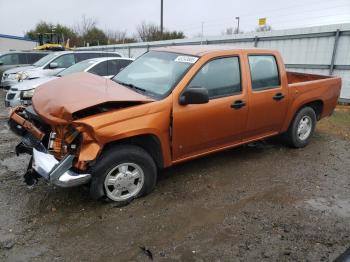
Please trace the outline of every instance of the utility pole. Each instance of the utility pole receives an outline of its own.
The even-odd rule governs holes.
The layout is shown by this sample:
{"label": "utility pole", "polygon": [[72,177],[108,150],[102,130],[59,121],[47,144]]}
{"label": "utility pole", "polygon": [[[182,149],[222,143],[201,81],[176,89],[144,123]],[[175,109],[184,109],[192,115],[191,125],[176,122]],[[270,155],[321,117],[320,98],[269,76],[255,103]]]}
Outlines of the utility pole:
{"label": "utility pole", "polygon": [[201,46],[203,44],[204,30],[204,22],[202,22],[201,25]]}
{"label": "utility pole", "polygon": [[161,0],[161,16],[160,20],[161,18],[160,25],[160,31],[162,36],[163,34],[163,0]]}
{"label": "utility pole", "polygon": [[241,17],[235,17],[235,18],[237,21],[237,29],[236,34],[239,34],[240,18]]}

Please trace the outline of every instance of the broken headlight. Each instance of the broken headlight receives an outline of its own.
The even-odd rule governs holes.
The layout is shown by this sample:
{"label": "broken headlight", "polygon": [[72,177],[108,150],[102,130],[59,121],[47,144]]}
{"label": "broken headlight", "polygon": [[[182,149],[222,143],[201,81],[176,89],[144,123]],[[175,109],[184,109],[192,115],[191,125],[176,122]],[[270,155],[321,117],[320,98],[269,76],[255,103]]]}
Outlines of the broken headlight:
{"label": "broken headlight", "polygon": [[48,141],[48,147],[47,145],[48,150],[52,152],[54,154],[56,158],[60,159],[67,155],[68,154],[75,154],[79,144],[80,140],[79,132],[76,130],[70,127],[63,129],[59,128],[54,131],[50,133]]}

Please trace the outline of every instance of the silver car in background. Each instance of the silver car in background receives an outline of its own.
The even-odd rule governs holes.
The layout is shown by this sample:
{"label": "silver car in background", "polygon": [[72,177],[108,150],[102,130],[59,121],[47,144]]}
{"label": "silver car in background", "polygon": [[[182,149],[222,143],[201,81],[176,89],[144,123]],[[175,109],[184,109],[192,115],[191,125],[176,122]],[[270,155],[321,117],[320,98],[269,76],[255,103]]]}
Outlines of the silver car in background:
{"label": "silver car in background", "polygon": [[22,105],[26,106],[31,104],[31,99],[34,93],[36,87],[40,85],[50,81],[73,73],[82,72],[87,72],[108,78],[110,78],[117,74],[124,68],[131,63],[134,59],[130,58],[114,57],[105,57],[101,58],[94,58],[83,61],[73,65],[66,69],[62,70],[54,76],[47,76],[38,78],[31,80],[24,80],[12,86],[8,92],[5,98],[5,107],[13,107],[17,106]]}
{"label": "silver car in background", "polygon": [[46,76],[51,76],[55,75],[62,70],[71,66],[81,61],[92,58],[103,57],[121,57],[121,55],[117,53],[113,52],[91,51],[60,51],[58,52],[53,52],[39,60],[30,66],[18,67],[5,71],[3,74],[0,85],[3,88],[8,89],[12,86],[23,80],[29,80],[38,78]]}

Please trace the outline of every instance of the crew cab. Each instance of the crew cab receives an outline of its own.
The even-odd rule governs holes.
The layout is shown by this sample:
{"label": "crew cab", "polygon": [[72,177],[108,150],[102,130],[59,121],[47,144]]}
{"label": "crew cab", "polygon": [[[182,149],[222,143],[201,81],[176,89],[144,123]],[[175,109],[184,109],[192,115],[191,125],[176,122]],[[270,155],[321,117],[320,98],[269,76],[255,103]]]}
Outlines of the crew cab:
{"label": "crew cab", "polygon": [[17,153],[27,152],[33,155],[25,177],[28,183],[33,183],[41,176],[58,186],[66,187],[89,183],[91,197],[126,203],[153,190],[156,184],[157,170],[212,153],[273,136],[282,135],[290,146],[298,148],[306,146],[309,142],[318,120],[331,115],[337,103],[341,87],[341,81],[339,77],[287,72],[280,54],[275,50],[253,49],[234,49],[228,46],[178,46],[155,49],[144,54],[110,80],[87,73],[79,73],[52,81],[39,87],[34,95],[32,107],[15,109],[10,114],[9,124],[14,131],[23,136],[23,140],[16,148]]}

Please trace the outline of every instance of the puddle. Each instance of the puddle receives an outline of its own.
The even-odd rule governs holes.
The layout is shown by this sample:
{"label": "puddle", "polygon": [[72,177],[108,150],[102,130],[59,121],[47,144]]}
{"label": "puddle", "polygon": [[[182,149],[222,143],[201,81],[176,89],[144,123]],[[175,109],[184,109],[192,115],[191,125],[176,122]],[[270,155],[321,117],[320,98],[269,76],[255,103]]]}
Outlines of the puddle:
{"label": "puddle", "polygon": [[350,199],[339,199],[335,198],[331,199],[319,198],[315,198],[317,199],[310,199],[305,202],[314,209],[328,213],[332,213],[340,217],[342,217],[346,218],[350,217]]}

